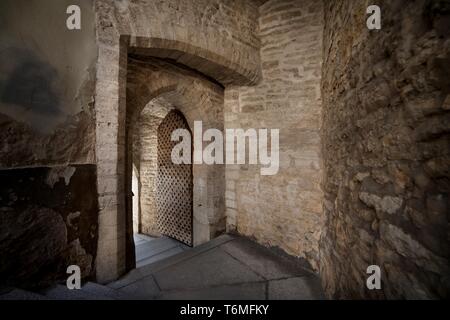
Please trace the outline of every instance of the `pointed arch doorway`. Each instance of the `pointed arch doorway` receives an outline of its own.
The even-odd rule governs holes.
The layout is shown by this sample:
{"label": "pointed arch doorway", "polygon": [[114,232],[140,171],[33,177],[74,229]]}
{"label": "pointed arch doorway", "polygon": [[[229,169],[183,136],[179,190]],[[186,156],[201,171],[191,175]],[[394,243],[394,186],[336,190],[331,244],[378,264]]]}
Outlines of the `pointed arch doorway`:
{"label": "pointed arch doorway", "polygon": [[173,238],[190,246],[193,246],[193,179],[192,164],[174,164],[171,158],[173,147],[179,142],[170,140],[172,133],[177,129],[185,129],[190,131],[186,120],[182,113],[176,110],[171,110],[158,127],[158,160],[155,196],[157,213],[157,228],[161,234]]}

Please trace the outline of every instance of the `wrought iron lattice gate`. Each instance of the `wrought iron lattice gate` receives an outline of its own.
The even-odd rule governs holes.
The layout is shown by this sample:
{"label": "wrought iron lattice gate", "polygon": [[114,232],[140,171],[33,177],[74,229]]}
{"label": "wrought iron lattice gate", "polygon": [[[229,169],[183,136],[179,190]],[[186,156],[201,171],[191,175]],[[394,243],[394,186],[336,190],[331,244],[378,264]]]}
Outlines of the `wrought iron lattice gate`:
{"label": "wrought iron lattice gate", "polygon": [[160,233],[178,240],[192,247],[193,234],[192,236],[192,205],[193,186],[192,165],[188,164],[173,164],[171,157],[172,148],[179,143],[171,141],[171,135],[174,130],[179,129],[189,129],[188,125],[183,115],[177,111],[171,111],[165,118],[160,125],[158,129],[158,168],[156,186],[157,223]]}

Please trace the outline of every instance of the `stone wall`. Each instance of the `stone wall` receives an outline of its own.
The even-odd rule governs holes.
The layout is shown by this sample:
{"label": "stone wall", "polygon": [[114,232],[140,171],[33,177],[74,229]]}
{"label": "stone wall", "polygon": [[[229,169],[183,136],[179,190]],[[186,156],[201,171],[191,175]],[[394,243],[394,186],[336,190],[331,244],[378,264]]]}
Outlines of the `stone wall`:
{"label": "stone wall", "polygon": [[[448,1],[427,1],[385,0],[374,1],[382,8],[382,30],[370,32],[366,27],[366,16],[367,1],[352,0],[340,1],[325,1],[324,63],[322,81],[322,93],[324,101],[323,135],[325,210],[327,221],[321,244],[321,275],[325,289],[330,296],[337,298],[431,298],[448,297],[450,285],[449,272],[448,212],[450,183],[449,179],[450,85],[449,81],[450,67],[449,11]],[[365,287],[366,270],[369,265],[381,266],[382,290],[369,292]]]}
{"label": "stone wall", "polygon": [[[172,107],[183,112],[192,130],[194,120],[202,120],[204,128],[257,128],[280,129],[280,170],[275,176],[262,176],[257,165],[194,166],[194,244],[204,243],[222,232],[226,228],[305,259],[320,273],[328,296],[338,298],[447,298],[450,286],[448,229],[450,144],[450,75],[449,0],[376,0],[382,11],[382,30],[370,32],[366,27],[367,0],[189,0],[102,0],[88,1],[66,0],[1,0],[0,7],[0,274],[1,284],[36,286],[63,278],[68,263],[82,266],[83,276],[105,282],[119,278],[132,264],[126,264],[134,250],[129,232],[130,192],[127,175],[135,164],[139,178],[140,231],[155,236],[155,189],[157,126]],[[67,31],[65,8],[72,3],[82,8],[82,31]],[[383,282],[381,291],[366,291],[367,266],[380,265]]]}
{"label": "stone wall", "polygon": [[[94,263],[97,250],[97,235],[98,215],[95,158],[95,125],[94,110],[95,66],[97,55],[95,35],[93,1],[49,0],[5,0],[0,3],[0,283],[4,284],[30,287],[44,285],[66,277],[66,268],[73,263],[81,267],[83,278],[95,278]],[[82,11],[81,30],[70,31],[66,27],[66,8],[73,4],[79,5]]]}
{"label": "stone wall", "polygon": [[141,187],[140,192],[141,213],[140,216],[140,231],[145,234],[152,236],[160,236],[156,223],[157,216],[156,213],[156,202],[155,198],[157,167],[158,128],[164,118],[173,107],[162,99],[155,99],[147,105],[141,113],[139,118],[140,134],[138,138],[140,142],[140,150],[139,155],[135,153],[132,158],[140,163],[139,171],[140,175],[140,183]]}
{"label": "stone wall", "polygon": [[[0,3],[0,149],[0,168],[58,165],[70,163],[87,164],[95,164],[95,126],[94,111],[95,65],[97,53],[95,38],[93,1],[75,1],[65,0],[56,2],[52,0],[5,0]],[[83,13],[81,30],[67,30],[66,25],[66,8],[73,4],[79,5]]]}
{"label": "stone wall", "polygon": [[323,12],[321,1],[271,0],[259,7],[259,36],[261,40],[262,80],[259,85],[251,87],[225,88],[225,128],[269,128],[280,129],[280,170],[275,176],[260,176],[260,167],[251,165],[227,165],[226,174],[226,186],[227,228],[253,238],[266,245],[279,247],[290,254],[306,258],[317,270],[319,249],[318,245],[323,223],[322,207],[320,138],[321,103],[320,88],[322,48]]}
{"label": "stone wall", "polygon": [[222,83],[251,83],[258,80],[260,74],[258,49],[259,45],[259,40],[256,34],[258,13],[255,1],[225,0],[167,0],[163,1],[153,0],[124,1],[106,0],[96,0],[97,22],[99,29],[98,37],[100,42],[109,45],[116,43],[120,36],[128,36],[130,40],[130,52],[143,55],[174,59],[178,62],[211,76]]}
{"label": "stone wall", "polygon": [[95,267],[94,263],[97,249],[98,223],[97,193],[95,187],[95,165],[76,165],[75,166],[47,167],[39,167],[19,169],[0,170],[0,285],[5,285],[31,288],[35,288],[48,285],[55,281],[67,279],[66,269],[70,265],[76,265],[80,266],[82,279],[95,279]]}

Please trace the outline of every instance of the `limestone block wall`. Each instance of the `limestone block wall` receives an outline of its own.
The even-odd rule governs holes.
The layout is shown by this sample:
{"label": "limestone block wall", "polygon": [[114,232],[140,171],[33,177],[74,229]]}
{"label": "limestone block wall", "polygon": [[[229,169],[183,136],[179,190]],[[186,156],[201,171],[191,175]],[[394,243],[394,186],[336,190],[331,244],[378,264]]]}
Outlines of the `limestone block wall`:
{"label": "limestone block wall", "polygon": [[259,166],[249,165],[226,165],[226,197],[227,227],[229,231],[235,231],[254,238],[260,243],[281,248],[290,254],[306,258],[317,271],[319,256],[319,241],[323,224],[321,180],[322,176],[320,128],[321,122],[321,95],[320,88],[322,53],[323,10],[321,1],[272,0],[264,3],[259,9],[259,35],[261,42],[262,81],[257,86],[232,88],[225,88],[225,128],[268,128],[280,129],[280,170],[275,176],[261,176]]}
{"label": "limestone block wall", "polygon": [[140,219],[140,231],[145,234],[152,236],[160,236],[156,223],[157,219],[156,202],[155,198],[157,170],[158,166],[157,158],[158,136],[158,128],[164,118],[172,107],[160,99],[155,99],[147,105],[141,113],[139,118],[140,134],[138,138],[140,142],[140,151],[139,155],[135,153],[134,159],[140,163],[139,171],[140,175],[140,202],[141,206]]}
{"label": "limestone block wall", "polygon": [[140,174],[141,191],[140,195],[141,207],[141,216],[140,214],[141,223],[140,228],[142,233],[152,236],[159,236],[156,223],[156,203],[154,195],[155,195],[157,168],[157,148],[158,144],[157,139],[157,132],[159,124],[162,122],[163,118],[152,116],[143,117],[141,121],[142,134],[140,138],[142,142],[142,148]]}
{"label": "limestone block wall", "polygon": [[173,59],[211,76],[222,83],[250,83],[256,81],[260,75],[258,50],[259,46],[259,40],[256,34],[257,26],[257,5],[254,1],[226,0],[171,0],[163,1],[153,0],[125,1],[105,0],[96,0],[96,5],[98,16],[98,24],[102,30],[98,37],[100,41],[109,45],[117,41],[119,36],[130,36],[130,52],[159,57]]}
{"label": "limestone block wall", "polygon": [[[428,298],[449,297],[449,265],[448,218],[450,146],[449,142],[450,122],[449,104],[450,98],[450,50],[448,1],[419,1],[374,1],[382,8],[382,30],[370,32],[365,26],[367,0],[325,1],[324,63],[322,79],[323,107],[323,132],[324,179],[326,226],[322,239],[320,272],[325,289],[329,295],[338,298]],[[381,266],[382,290],[369,292],[365,286],[366,270],[369,265]]]}

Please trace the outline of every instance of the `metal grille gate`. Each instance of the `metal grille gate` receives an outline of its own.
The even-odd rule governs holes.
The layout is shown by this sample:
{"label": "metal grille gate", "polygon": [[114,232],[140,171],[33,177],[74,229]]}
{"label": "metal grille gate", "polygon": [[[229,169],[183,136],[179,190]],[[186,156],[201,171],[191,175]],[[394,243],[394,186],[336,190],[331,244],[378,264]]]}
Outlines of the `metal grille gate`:
{"label": "metal grille gate", "polygon": [[171,159],[171,154],[173,147],[179,142],[171,142],[171,133],[178,128],[189,129],[188,125],[183,115],[176,111],[171,111],[165,118],[160,125],[158,129],[158,167],[156,187],[157,221],[158,228],[160,233],[178,240],[192,247],[192,211],[193,199],[192,201],[193,188],[192,165],[180,164],[182,165],[174,164]]}

